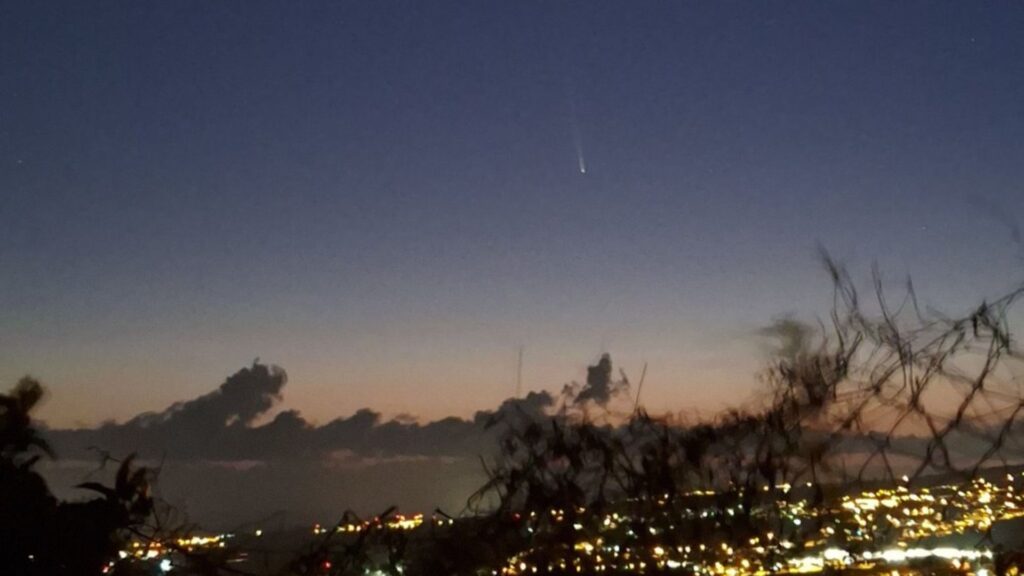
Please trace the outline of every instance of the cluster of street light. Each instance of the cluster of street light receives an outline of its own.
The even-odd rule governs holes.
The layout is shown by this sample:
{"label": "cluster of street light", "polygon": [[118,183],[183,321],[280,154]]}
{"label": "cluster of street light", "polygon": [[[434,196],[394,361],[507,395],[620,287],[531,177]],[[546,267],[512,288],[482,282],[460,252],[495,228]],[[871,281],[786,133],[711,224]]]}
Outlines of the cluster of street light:
{"label": "cluster of street light", "polygon": [[[981,477],[962,484],[914,485],[908,482],[815,500],[786,484],[768,489],[756,508],[749,510],[744,530],[729,531],[744,514],[735,503],[723,506],[715,493],[705,491],[656,499],[643,515],[627,504],[595,514],[581,508],[515,515],[521,529],[538,542],[545,543],[544,534],[556,530],[573,535],[555,548],[531,548],[509,558],[504,566],[493,570],[496,576],[515,576],[538,573],[638,573],[667,571],[712,576],[739,576],[788,573],[801,574],[838,570],[875,574],[946,572],[984,576],[992,570],[994,558],[990,540],[984,538],[996,524],[1024,516],[1024,491],[1011,474],[995,482]],[[165,573],[173,570],[173,554],[225,547],[232,534],[179,538],[168,542],[135,542],[119,556],[123,559],[156,563]],[[313,536],[336,533],[358,533],[371,528],[417,533],[424,528],[442,529],[454,523],[452,518],[414,514],[342,523],[330,528],[314,525]]]}
{"label": "cluster of street light", "polygon": [[[764,529],[759,533],[741,530],[731,534],[724,528],[741,513],[734,507],[691,506],[682,510],[672,507],[668,495],[656,503],[666,508],[666,515],[650,514],[648,518],[634,517],[624,511],[608,513],[596,523],[575,520],[572,526],[581,537],[558,555],[549,550],[531,549],[512,557],[496,574],[511,576],[539,573],[635,573],[675,571],[682,573],[721,576],[734,576],[787,573],[800,574],[839,570],[875,574],[917,574],[943,572],[984,576],[992,570],[994,555],[989,534],[994,525],[1024,516],[1024,492],[1012,474],[996,482],[980,477],[963,484],[943,484],[911,486],[910,482],[838,496],[816,505],[786,484],[775,488],[770,503],[752,511],[752,525]],[[543,531],[538,514],[525,518],[528,532]],[[550,513],[556,527],[565,516],[565,510],[554,510]],[[586,517],[581,508],[573,518]]]}

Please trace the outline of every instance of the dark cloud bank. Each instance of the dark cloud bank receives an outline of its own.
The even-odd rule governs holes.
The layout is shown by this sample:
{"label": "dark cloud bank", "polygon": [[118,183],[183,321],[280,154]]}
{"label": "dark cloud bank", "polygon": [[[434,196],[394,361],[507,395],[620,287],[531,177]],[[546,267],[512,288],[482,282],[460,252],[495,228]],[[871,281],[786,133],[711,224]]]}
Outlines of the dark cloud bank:
{"label": "dark cloud bank", "polygon": [[505,401],[497,410],[477,412],[472,419],[448,418],[422,425],[405,419],[384,420],[379,413],[366,409],[317,427],[293,410],[282,411],[267,423],[255,424],[281,400],[287,377],[282,369],[255,363],[230,377],[214,391],[190,401],[177,403],[160,412],[141,414],[123,423],[109,423],[93,429],[46,430],[60,458],[46,467],[53,485],[66,493],[87,474],[94,474],[105,453],[117,457],[136,452],[146,462],[160,466],[159,489],[164,497],[203,525],[223,527],[276,514],[289,522],[328,521],[348,508],[364,513],[379,512],[393,503],[408,511],[429,511],[438,506],[455,513],[463,508],[467,496],[484,481],[479,457],[494,453],[496,431],[486,425],[498,414],[541,415],[555,403],[550,393],[531,393],[523,399]]}
{"label": "dark cloud bank", "polygon": [[[451,514],[463,511],[467,497],[485,482],[480,458],[494,455],[501,426],[487,426],[492,422],[544,417],[556,409],[557,398],[546,392],[532,392],[522,399],[509,399],[495,410],[479,411],[472,419],[449,418],[421,425],[406,418],[386,420],[367,408],[317,427],[292,410],[282,411],[266,423],[258,424],[281,399],[287,376],[278,368],[257,363],[232,375],[214,391],[190,401],[178,403],[161,412],[141,414],[123,423],[108,423],[97,428],[45,431],[60,459],[47,464],[44,470],[57,492],[74,498],[74,486],[87,477],[108,474],[114,466],[98,469],[106,455],[118,457],[137,452],[143,462],[161,469],[157,486],[161,496],[195,522],[210,528],[230,528],[269,517],[283,525],[333,521],[349,508],[361,514],[374,514],[396,504],[401,510],[429,512],[438,507]],[[588,403],[604,407],[613,396],[628,394],[629,383],[612,379],[611,359],[605,356],[589,368],[585,384],[568,384],[562,394],[577,406]],[[883,438],[847,436],[841,449],[849,454],[866,453]],[[949,444],[962,453],[981,454],[987,446],[967,436],[949,437]],[[924,453],[925,439],[906,436],[894,440],[893,447],[907,455]]]}

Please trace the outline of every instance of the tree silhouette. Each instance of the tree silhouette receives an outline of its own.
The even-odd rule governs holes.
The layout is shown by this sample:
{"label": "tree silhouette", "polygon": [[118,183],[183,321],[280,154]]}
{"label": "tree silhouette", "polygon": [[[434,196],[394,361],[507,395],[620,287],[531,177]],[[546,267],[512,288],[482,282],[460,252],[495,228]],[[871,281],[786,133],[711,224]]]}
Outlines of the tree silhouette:
{"label": "tree silhouette", "polygon": [[99,497],[79,502],[65,502],[55,498],[35,467],[40,458],[54,455],[32,424],[31,412],[44,394],[38,381],[27,377],[21,380],[10,393],[0,396],[0,573],[11,576],[78,575],[101,574],[117,557],[117,552],[126,540],[129,528],[142,522],[150,513],[153,504],[148,492],[147,470],[133,466],[131,456],[120,464],[113,487],[90,482],[80,487],[98,493]]}

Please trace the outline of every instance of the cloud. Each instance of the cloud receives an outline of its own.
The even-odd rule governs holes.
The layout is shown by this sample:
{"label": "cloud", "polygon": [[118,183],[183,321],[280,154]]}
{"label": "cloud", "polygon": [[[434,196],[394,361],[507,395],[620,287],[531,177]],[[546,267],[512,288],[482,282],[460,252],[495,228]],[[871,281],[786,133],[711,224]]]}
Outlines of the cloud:
{"label": "cloud", "polygon": [[628,390],[628,383],[625,379],[618,381],[612,380],[612,362],[609,354],[603,354],[596,365],[588,367],[586,383],[580,388],[578,393],[574,394],[574,404],[581,405],[591,401],[599,406],[606,406],[613,397]]}
{"label": "cloud", "polygon": [[[213,392],[154,413],[142,414],[123,423],[108,423],[96,428],[44,431],[61,459],[45,464],[44,472],[60,496],[74,496],[73,487],[88,476],[97,479],[98,449],[117,458],[135,452],[146,465],[160,467],[158,493],[204,527],[225,528],[271,515],[287,518],[290,523],[330,522],[349,508],[363,514],[374,514],[394,504],[407,511],[429,511],[437,507],[458,514],[470,494],[486,480],[479,458],[494,454],[502,427],[558,413],[554,396],[546,392],[532,392],[523,398],[506,400],[494,410],[479,411],[470,419],[452,417],[422,424],[407,415],[388,420],[368,408],[318,426],[306,420],[296,410],[283,410],[267,422],[265,418],[282,399],[288,376],[279,368],[256,364],[231,376]],[[628,386],[626,380],[613,381],[611,359],[605,355],[589,370],[585,385],[570,385],[564,401],[577,405],[605,405]],[[873,451],[882,439],[852,432],[835,447],[851,465]],[[946,440],[958,460],[983,453],[985,429],[973,434],[951,434]],[[886,443],[893,452],[909,455],[925,453],[927,439],[907,436]],[[801,331],[788,326],[778,332],[784,350],[802,350]]]}
{"label": "cloud", "polygon": [[122,423],[108,423],[94,429],[50,430],[48,434],[62,454],[75,457],[94,446],[116,454],[135,450],[147,456],[178,460],[288,460],[315,457],[343,450],[365,457],[414,456],[461,456],[482,451],[489,446],[485,424],[497,414],[513,411],[532,416],[540,415],[553,401],[548,393],[532,393],[523,399],[506,401],[497,411],[483,411],[471,419],[449,418],[422,424],[407,416],[385,421],[377,411],[362,409],[348,417],[336,419],[320,426],[310,423],[294,410],[282,411],[266,424],[253,424],[280,401],[287,376],[281,368],[256,364],[229,377],[217,390],[190,401],[177,403],[160,412],[142,414]]}
{"label": "cloud", "polygon": [[[145,413],[135,417],[123,425],[107,425],[102,429],[106,432],[116,434],[130,431],[148,439],[160,439],[173,436],[175,446],[193,443],[200,445],[210,441],[227,437],[239,432],[246,433],[255,419],[266,412],[281,400],[281,391],[287,381],[286,373],[278,367],[254,363],[251,367],[243,369],[231,376],[214,391],[190,401],[176,403],[160,413]],[[275,419],[274,426],[282,426]]]}
{"label": "cloud", "polygon": [[[195,520],[217,527],[287,508],[295,521],[327,521],[348,508],[371,514],[393,503],[409,510],[430,510],[439,504],[457,512],[473,489],[483,480],[479,456],[489,456],[497,445],[495,438],[500,428],[488,425],[509,418],[534,418],[548,413],[555,401],[547,392],[530,392],[525,398],[507,400],[495,410],[480,411],[469,419],[451,417],[423,424],[406,415],[387,420],[369,408],[318,426],[304,419],[296,410],[283,410],[266,423],[258,424],[282,399],[288,375],[280,368],[256,363],[230,376],[216,390],[189,401],[176,403],[162,411],[141,414],[123,423],[108,423],[96,428],[45,430],[61,459],[45,469],[57,489],[68,489],[82,480],[83,466],[60,466],[58,462],[98,460],[99,452],[118,457],[133,453],[162,467],[159,488],[172,503],[186,507]],[[249,495],[242,499],[240,489]]]}

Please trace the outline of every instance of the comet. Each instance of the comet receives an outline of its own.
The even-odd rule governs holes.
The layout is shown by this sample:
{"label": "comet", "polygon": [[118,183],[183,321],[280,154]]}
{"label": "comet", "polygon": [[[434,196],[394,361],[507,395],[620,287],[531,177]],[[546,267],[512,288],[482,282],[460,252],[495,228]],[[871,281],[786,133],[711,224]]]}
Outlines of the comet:
{"label": "comet", "polygon": [[586,162],[583,149],[581,136],[578,127],[574,121],[573,126],[573,133],[574,143],[577,155],[577,159],[578,169],[581,174],[586,174]]}
{"label": "comet", "polygon": [[570,119],[573,141],[577,157],[577,167],[580,174],[586,174],[587,170],[581,134],[579,127],[574,99],[570,90],[569,95]]}

